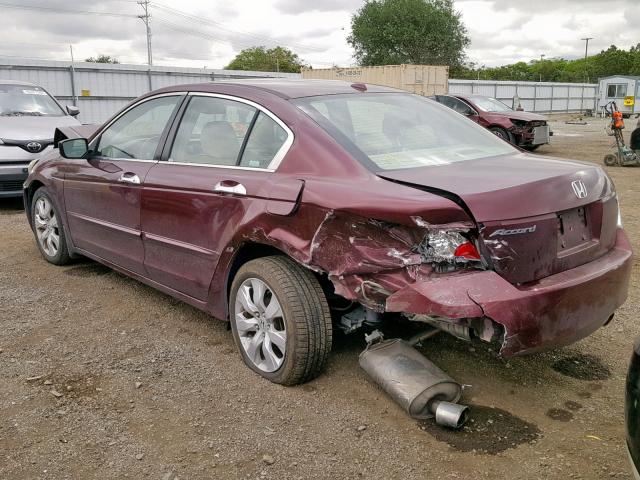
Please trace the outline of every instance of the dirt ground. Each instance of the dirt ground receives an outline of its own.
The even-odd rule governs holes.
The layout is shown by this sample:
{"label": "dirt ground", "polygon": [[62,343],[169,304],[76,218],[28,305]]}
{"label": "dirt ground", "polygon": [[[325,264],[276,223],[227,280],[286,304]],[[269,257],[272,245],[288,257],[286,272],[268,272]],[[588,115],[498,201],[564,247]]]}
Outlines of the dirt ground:
{"label": "dirt ground", "polygon": [[[463,400],[472,405],[470,422],[463,431],[453,432],[410,419],[360,370],[356,359],[363,346],[361,335],[337,338],[326,373],[307,385],[285,388],[262,380],[243,365],[225,324],[165,295],[96,264],[85,262],[62,268],[49,265],[40,257],[19,202],[0,201],[0,479],[122,479],[296,478],[465,479],[631,479],[624,444],[623,390],[625,374],[634,339],[640,332],[637,320],[640,272],[636,262],[629,300],[612,323],[578,344],[550,353],[504,361],[482,347],[441,335],[426,342],[422,351],[456,379],[470,386]],[[601,163],[603,155],[611,150],[611,141],[604,133],[604,119],[589,119],[589,125],[567,125],[561,116],[553,119],[554,140],[537,153]],[[640,251],[640,168],[608,168],[620,195],[624,223],[636,249]]]}

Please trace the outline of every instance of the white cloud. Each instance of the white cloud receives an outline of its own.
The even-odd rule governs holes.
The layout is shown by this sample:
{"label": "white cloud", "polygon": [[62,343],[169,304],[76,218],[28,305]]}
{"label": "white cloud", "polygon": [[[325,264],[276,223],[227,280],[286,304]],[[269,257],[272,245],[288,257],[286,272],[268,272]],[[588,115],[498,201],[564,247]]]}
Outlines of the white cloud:
{"label": "white cloud", "polygon": [[[250,46],[282,44],[291,48],[314,67],[325,67],[333,64],[348,65],[353,62],[351,49],[346,40],[350,27],[351,16],[365,0],[237,0],[232,3],[225,0],[183,0],[179,3],[160,0],[153,3],[177,9],[193,16],[183,16],[155,6],[152,21],[154,57],[157,64],[220,68],[227,64],[240,49]],[[590,52],[595,53],[613,44],[626,48],[640,41],[640,11],[637,0],[485,0],[455,0],[456,8],[461,11],[472,41],[468,54],[473,61],[490,66],[534,59],[543,54],[548,58],[560,56],[575,58],[584,54],[584,43],[579,39],[585,36],[596,37],[590,44]],[[58,14],[48,11],[26,10],[3,8],[3,27],[0,31],[0,55],[63,59],[69,58],[69,44],[73,44],[76,57],[80,59],[101,54],[117,56],[121,62],[142,63],[146,62],[146,43],[144,26],[140,19],[105,16]],[[142,9],[134,0],[26,0],[20,4],[57,9],[109,12],[139,15]]]}

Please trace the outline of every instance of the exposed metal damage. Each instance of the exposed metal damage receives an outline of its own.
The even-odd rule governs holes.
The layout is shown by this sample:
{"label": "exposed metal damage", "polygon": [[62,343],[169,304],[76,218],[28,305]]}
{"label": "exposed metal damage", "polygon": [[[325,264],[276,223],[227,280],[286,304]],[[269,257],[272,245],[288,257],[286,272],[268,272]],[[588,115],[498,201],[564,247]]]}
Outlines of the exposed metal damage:
{"label": "exposed metal damage", "polygon": [[[609,253],[607,259],[574,268],[572,274],[583,275],[595,268],[610,269],[592,284],[574,284],[561,272],[554,276],[552,260],[544,261],[548,252],[540,250],[534,268],[526,264],[523,247],[528,242],[541,240],[527,237],[548,236],[556,221],[545,217],[536,221],[537,228],[531,232],[531,222],[520,228],[530,228],[530,233],[502,238],[490,234],[505,226],[500,222],[482,224],[479,231],[471,221],[446,224],[431,223],[418,216],[412,216],[406,225],[362,217],[347,211],[325,210],[315,214],[317,227],[310,231],[300,232],[293,222],[268,230],[254,229],[248,239],[273,245],[310,269],[326,276],[333,286],[336,295],[362,306],[363,310],[349,311],[341,326],[346,331],[353,331],[369,323],[373,313],[398,313],[415,322],[425,323],[463,339],[476,339],[493,344],[502,356],[520,355],[571,343],[591,333],[604,324],[616,307],[625,301],[620,295],[602,299],[599,291],[601,283],[609,278],[622,283],[628,280],[630,247],[623,233],[607,242],[620,245]],[[592,289],[593,300],[585,301]],[[626,292],[623,287],[613,291]]]}
{"label": "exposed metal damage", "polygon": [[[450,224],[432,224],[418,216],[411,217],[412,226],[402,225],[354,215],[350,212],[327,211],[309,242],[279,228],[269,232],[255,231],[253,236],[264,236],[309,268],[326,275],[333,285],[336,295],[361,305],[344,314],[338,326],[346,332],[355,331],[364,325],[375,326],[380,322],[379,313],[392,312],[404,314],[409,320],[428,324],[464,339],[478,338],[494,343],[505,329],[485,318],[481,308],[468,297],[472,309],[468,312],[446,311],[434,305],[430,308],[414,299],[407,303],[402,301],[402,291],[413,285],[438,284],[442,277],[451,278],[488,269],[488,264],[480,258],[473,235],[474,226],[473,222],[458,222]],[[451,291],[449,303],[458,304],[457,293]],[[439,298],[437,303],[442,305],[448,302],[445,298]]]}

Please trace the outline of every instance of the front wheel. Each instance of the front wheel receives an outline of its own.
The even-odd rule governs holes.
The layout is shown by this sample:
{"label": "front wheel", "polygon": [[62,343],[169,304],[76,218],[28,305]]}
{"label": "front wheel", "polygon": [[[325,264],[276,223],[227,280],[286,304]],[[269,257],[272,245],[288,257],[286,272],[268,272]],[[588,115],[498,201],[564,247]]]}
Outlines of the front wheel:
{"label": "front wheel", "polygon": [[515,144],[515,138],[513,134],[507,130],[499,127],[492,127],[488,129],[495,135],[500,138],[512,144]]}
{"label": "front wheel", "polygon": [[534,151],[538,149],[541,145],[537,144],[539,145],[534,145],[522,146],[523,149],[529,151],[533,152]]}
{"label": "front wheel", "polygon": [[70,257],[67,245],[61,217],[45,187],[37,190],[34,195],[32,201],[31,213],[32,223],[38,247],[43,257],[49,262],[56,265],[64,265],[70,262]]}
{"label": "front wheel", "polygon": [[314,378],[322,372],[331,349],[332,339],[332,328],[330,311],[321,285],[311,272],[285,257],[272,256],[256,259],[248,262],[240,268],[233,281],[229,303],[231,328],[235,342],[246,365],[260,375],[275,383],[286,385],[301,384]]}
{"label": "front wheel", "polygon": [[604,164],[608,166],[613,166],[617,165],[618,161],[617,155],[613,154],[607,154],[604,158]]}

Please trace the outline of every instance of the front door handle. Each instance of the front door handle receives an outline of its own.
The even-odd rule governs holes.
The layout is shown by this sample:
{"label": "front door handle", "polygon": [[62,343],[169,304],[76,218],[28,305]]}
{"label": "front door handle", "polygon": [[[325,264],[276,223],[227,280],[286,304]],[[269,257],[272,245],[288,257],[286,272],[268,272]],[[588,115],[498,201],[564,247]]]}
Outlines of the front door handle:
{"label": "front door handle", "polygon": [[239,195],[246,195],[246,188],[241,184],[237,182],[233,181],[221,181],[216,184],[214,188],[215,192],[223,193],[227,193]]}
{"label": "front door handle", "polygon": [[141,183],[139,176],[137,174],[130,172],[125,172],[119,177],[118,182],[131,184],[138,185]]}

